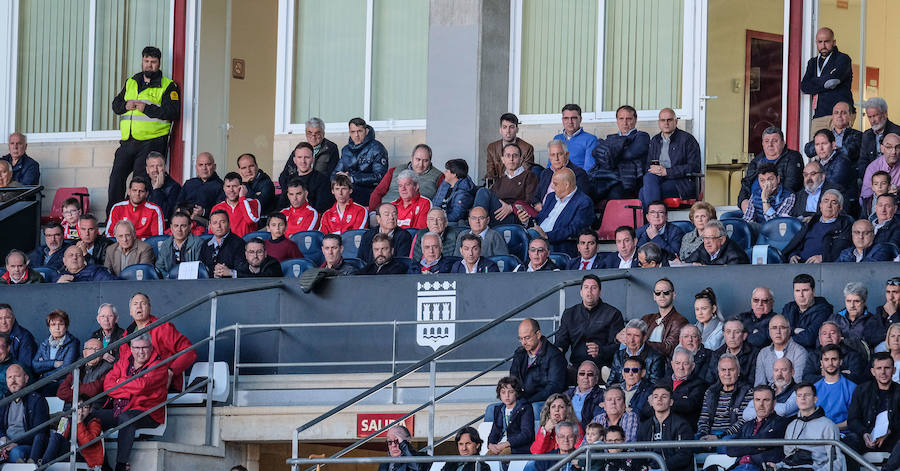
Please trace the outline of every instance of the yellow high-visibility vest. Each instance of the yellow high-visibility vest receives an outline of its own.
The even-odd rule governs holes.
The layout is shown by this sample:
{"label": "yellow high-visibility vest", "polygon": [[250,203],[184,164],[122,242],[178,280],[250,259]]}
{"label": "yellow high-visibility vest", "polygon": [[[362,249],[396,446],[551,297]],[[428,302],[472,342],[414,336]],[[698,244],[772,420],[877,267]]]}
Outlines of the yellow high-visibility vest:
{"label": "yellow high-visibility vest", "polygon": [[[125,112],[120,119],[120,128],[123,141],[133,137],[138,140],[147,140],[162,136],[168,135],[171,127],[171,121],[150,117],[138,110],[131,110]],[[138,93],[138,84],[133,77],[126,80],[125,100],[139,100],[147,104],[161,105],[162,95],[172,82],[169,78],[162,76],[160,87],[148,87]]]}

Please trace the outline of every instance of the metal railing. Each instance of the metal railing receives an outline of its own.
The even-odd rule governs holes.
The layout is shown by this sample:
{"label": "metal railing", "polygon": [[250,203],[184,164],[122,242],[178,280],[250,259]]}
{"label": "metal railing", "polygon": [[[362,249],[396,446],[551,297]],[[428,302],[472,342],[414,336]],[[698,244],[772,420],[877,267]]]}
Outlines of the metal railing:
{"label": "metal railing", "polygon": [[[450,353],[465,344],[550,296],[559,293],[560,297],[559,303],[560,313],[565,309],[565,288],[581,284],[581,278],[560,282],[531,298],[449,345],[441,348],[410,366],[313,419],[294,429],[292,436],[292,453],[288,463],[292,465],[292,471],[298,471],[299,447],[300,434],[349,407],[363,400],[388,386],[428,365],[430,369],[430,399],[402,417],[392,421],[379,430],[374,432],[331,456],[331,458],[338,458],[370,440],[424,408],[429,407],[429,415],[428,450],[434,450],[434,419],[436,403],[472,380],[463,383],[438,396],[434,392],[436,369],[436,360]],[[599,277],[601,281],[611,281],[629,278],[629,274],[625,271]],[[496,368],[510,358],[507,358],[490,369]],[[483,375],[486,371],[476,376]]]}
{"label": "metal railing", "polygon": [[[544,454],[540,455],[478,455],[464,456],[456,455],[436,456],[362,457],[340,458],[311,458],[305,459],[301,458],[288,460],[288,464],[295,466],[309,464],[317,465],[334,464],[370,464],[393,463],[415,463],[432,464],[437,462],[468,463],[478,463],[498,461],[550,461],[565,460],[551,468],[555,471],[578,454],[577,450],[569,455]],[[598,455],[594,459],[604,460],[643,459],[655,461],[660,471],[669,471],[662,456],[655,452],[623,452],[621,453]],[[421,468],[420,471],[427,471]]]}

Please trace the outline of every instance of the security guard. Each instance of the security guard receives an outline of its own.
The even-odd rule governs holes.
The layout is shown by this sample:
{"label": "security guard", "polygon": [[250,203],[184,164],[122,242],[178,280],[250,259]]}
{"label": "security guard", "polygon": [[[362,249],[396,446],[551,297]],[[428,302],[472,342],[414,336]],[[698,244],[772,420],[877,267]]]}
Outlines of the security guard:
{"label": "security guard", "polygon": [[120,118],[121,141],[120,147],[116,150],[108,188],[108,201],[106,214],[110,213],[111,207],[125,198],[125,184],[129,174],[133,171],[135,176],[147,176],[145,161],[147,154],[153,150],[167,156],[168,138],[172,127],[172,123],[178,119],[180,113],[179,92],[177,84],[169,78],[163,76],[160,70],[161,50],[152,46],[146,46],[142,52],[142,71],[126,80],[125,86],[112,102],[112,109]]}

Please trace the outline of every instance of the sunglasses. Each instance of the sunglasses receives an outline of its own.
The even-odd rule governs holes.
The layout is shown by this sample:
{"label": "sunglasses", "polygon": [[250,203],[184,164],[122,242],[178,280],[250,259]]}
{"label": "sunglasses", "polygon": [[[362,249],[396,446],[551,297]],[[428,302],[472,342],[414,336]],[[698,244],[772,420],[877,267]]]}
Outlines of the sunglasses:
{"label": "sunglasses", "polygon": [[625,367],[624,369],[623,367],[623,373],[639,373],[641,370],[641,368],[629,368]]}
{"label": "sunglasses", "polygon": [[592,377],[596,376],[594,372],[580,372],[579,371],[578,376],[583,376]]}
{"label": "sunglasses", "polygon": [[663,290],[659,291],[654,291],[654,294],[657,296],[667,296],[671,294],[672,292],[672,290]]}
{"label": "sunglasses", "polygon": [[886,284],[890,286],[900,286],[900,278],[896,277],[889,279]]}

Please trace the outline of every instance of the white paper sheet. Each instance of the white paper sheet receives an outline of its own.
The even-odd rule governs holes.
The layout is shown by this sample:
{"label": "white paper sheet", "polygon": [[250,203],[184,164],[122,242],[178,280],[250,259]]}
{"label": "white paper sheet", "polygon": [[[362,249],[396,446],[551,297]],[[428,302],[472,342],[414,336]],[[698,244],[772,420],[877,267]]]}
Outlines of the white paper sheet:
{"label": "white paper sheet", "polygon": [[190,262],[182,262],[178,267],[178,280],[187,279],[198,279],[199,266],[200,262],[198,261],[192,261]]}
{"label": "white paper sheet", "polygon": [[875,425],[872,432],[872,441],[876,440],[888,434],[889,419],[887,411],[883,411],[877,415]]}

